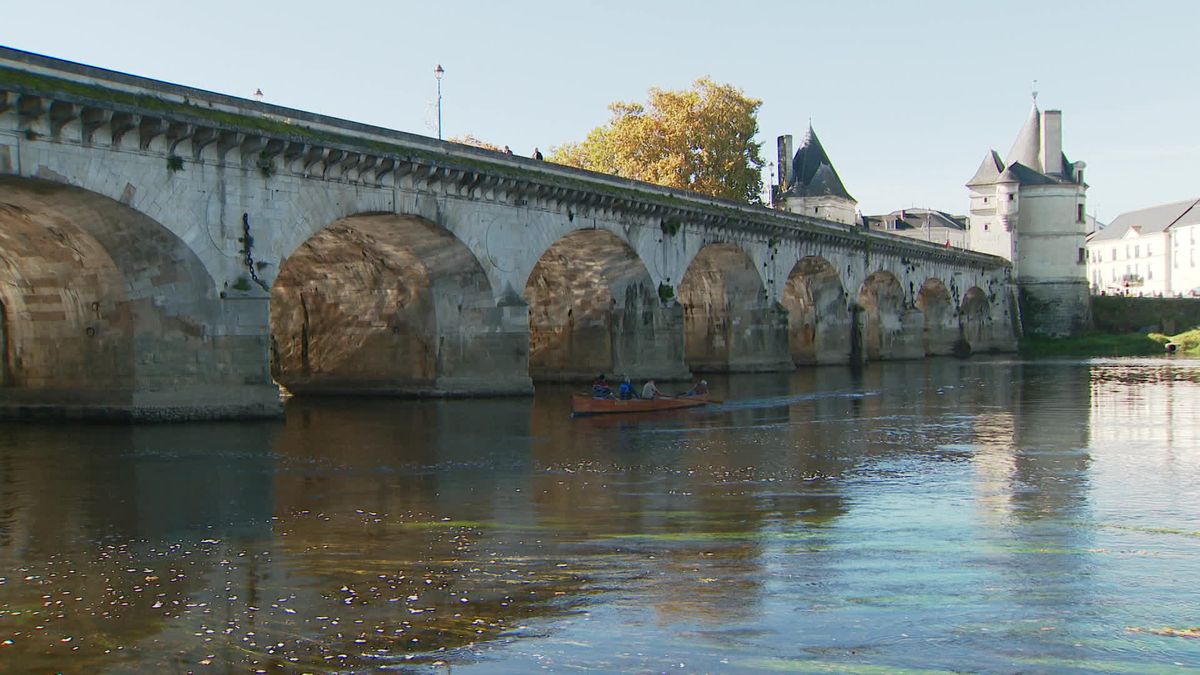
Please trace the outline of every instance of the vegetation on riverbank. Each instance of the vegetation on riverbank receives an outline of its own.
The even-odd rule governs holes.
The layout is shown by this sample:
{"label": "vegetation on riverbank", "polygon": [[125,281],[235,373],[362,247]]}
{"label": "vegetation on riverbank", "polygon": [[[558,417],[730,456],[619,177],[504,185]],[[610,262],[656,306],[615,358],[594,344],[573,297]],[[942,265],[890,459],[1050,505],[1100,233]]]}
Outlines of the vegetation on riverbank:
{"label": "vegetation on riverbank", "polygon": [[1166,353],[1167,343],[1176,344],[1176,354],[1200,356],[1200,327],[1192,330],[1170,336],[1159,333],[1147,333],[1141,332],[1114,334],[1104,333],[1091,333],[1075,337],[1055,338],[1028,336],[1021,340],[1020,351],[1022,355],[1035,357],[1058,356],[1096,357],[1160,355]]}

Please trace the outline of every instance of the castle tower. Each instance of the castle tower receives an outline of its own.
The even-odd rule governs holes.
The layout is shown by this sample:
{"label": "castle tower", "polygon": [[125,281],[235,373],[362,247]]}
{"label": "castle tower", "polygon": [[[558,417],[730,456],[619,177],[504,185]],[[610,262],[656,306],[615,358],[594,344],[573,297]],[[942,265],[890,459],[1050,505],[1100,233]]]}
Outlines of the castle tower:
{"label": "castle tower", "polygon": [[1062,113],[1056,110],[1039,111],[1035,102],[1005,161],[993,150],[988,152],[967,186],[970,193],[969,244],[971,249],[1011,259],[1020,297],[1022,325],[1026,332],[1045,335],[1065,335],[1079,332],[1091,321],[1086,272],[1085,238],[1086,234],[1084,162],[1070,162],[1062,152]]}
{"label": "castle tower", "polygon": [[856,201],[846,190],[810,124],[805,137],[795,155],[791,156],[791,136],[781,136],[778,140],[779,181],[776,204],[791,212],[851,225],[856,223]]}

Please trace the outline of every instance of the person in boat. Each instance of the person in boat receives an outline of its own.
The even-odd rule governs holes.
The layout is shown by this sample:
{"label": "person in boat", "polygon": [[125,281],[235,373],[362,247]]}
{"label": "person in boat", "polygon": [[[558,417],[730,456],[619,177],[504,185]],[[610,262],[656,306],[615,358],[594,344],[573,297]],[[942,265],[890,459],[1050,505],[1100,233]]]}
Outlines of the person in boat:
{"label": "person in boat", "polygon": [[663,397],[666,395],[657,388],[654,380],[650,379],[645,384],[642,391],[641,398],[650,400]]}
{"label": "person in boat", "polygon": [[608,382],[602,372],[592,383],[592,390],[593,398],[599,398],[603,399],[614,398],[614,394]]}
{"label": "person in boat", "polygon": [[708,392],[708,384],[706,380],[702,380],[682,395],[685,397],[692,397],[706,395]]}
{"label": "person in boat", "polygon": [[618,397],[622,400],[630,400],[635,397],[635,393],[628,376],[627,375],[619,386],[618,391]]}

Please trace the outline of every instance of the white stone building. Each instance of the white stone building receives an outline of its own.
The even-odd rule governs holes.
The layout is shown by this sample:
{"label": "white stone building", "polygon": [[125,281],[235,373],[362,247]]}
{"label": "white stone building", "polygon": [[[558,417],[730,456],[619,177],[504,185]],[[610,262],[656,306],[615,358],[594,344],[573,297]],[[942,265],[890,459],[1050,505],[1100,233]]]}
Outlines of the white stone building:
{"label": "white stone building", "polygon": [[1062,150],[1062,113],[1056,110],[1039,111],[1036,103],[1005,160],[991,149],[966,187],[970,189],[969,248],[1010,259],[1020,293],[1023,329],[1034,334],[1061,335],[1080,331],[1090,320],[1085,242],[1086,224],[1084,162],[1069,162]]}
{"label": "white stone building", "polygon": [[909,208],[881,215],[865,216],[863,220],[868,229],[890,233],[936,244],[961,248],[968,248],[967,218],[932,209],[920,208]]}
{"label": "white stone building", "polygon": [[1197,241],[1200,237],[1200,198],[1181,201],[1128,212],[1120,215],[1108,226],[1092,234],[1088,240],[1088,278],[1092,293],[1115,293],[1139,295],[1200,295],[1200,269],[1197,265]]}
{"label": "white stone building", "polygon": [[810,124],[799,149],[792,155],[792,136],[786,135],[778,137],[779,183],[777,187],[775,205],[791,212],[850,225],[856,225],[856,201],[847,191]]}

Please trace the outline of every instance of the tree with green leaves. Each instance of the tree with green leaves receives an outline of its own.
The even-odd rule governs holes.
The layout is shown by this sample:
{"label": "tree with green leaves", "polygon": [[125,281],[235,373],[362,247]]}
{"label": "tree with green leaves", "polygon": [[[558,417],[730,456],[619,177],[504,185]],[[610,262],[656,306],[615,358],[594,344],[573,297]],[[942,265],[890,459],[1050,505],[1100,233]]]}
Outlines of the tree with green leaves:
{"label": "tree with green leaves", "polygon": [[762,186],[761,170],[764,164],[760,144],[754,141],[758,128],[756,116],[762,101],[745,96],[738,88],[701,77],[688,90],[670,91],[651,88],[647,104],[618,102],[609,105],[613,116],[608,123],[591,131],[583,142],[554,147],[549,159],[558,163],[742,202],[759,203]]}

